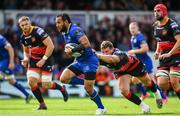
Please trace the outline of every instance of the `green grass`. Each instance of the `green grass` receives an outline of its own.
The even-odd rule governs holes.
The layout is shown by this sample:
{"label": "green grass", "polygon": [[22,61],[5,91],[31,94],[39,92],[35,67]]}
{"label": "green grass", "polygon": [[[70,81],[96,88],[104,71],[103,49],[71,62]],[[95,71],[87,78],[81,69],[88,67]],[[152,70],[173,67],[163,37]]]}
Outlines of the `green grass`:
{"label": "green grass", "polygon": [[[36,100],[34,99],[32,100],[30,104],[25,104],[23,99],[0,99],[0,116],[61,116],[90,116],[95,114],[95,110],[97,109],[96,105],[88,98],[70,98],[68,102],[63,102],[63,100],[61,99],[53,99],[47,98],[45,100],[48,107],[48,111],[42,111],[32,110],[37,108],[38,104]],[[122,98],[109,98],[103,97],[102,100],[107,110],[107,114],[105,115],[112,116],[116,116],[120,115],[123,116],[142,115],[139,107],[133,104],[127,100]],[[170,98],[168,104],[167,104],[161,109],[156,108],[155,99],[151,98],[149,98],[144,101],[151,106],[151,114],[148,115],[157,116],[180,116],[180,101],[176,98]]]}

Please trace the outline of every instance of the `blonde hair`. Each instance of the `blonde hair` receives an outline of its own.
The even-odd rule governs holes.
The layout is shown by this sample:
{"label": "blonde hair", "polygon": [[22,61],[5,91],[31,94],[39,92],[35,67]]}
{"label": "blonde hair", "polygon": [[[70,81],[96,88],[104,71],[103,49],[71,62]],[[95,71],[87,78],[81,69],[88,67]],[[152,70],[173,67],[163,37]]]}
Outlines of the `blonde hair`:
{"label": "blonde hair", "polygon": [[23,21],[30,21],[30,18],[27,16],[21,16],[18,21],[18,23],[22,22]]}

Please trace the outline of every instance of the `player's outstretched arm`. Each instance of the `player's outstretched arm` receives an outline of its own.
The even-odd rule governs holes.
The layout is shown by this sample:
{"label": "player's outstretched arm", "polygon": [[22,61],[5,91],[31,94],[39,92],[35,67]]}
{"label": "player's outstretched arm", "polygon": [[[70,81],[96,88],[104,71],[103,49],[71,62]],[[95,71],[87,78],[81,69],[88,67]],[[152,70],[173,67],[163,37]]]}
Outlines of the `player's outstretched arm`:
{"label": "player's outstretched arm", "polygon": [[120,62],[120,58],[116,55],[109,55],[97,54],[98,58],[103,61],[107,63],[119,63]]}

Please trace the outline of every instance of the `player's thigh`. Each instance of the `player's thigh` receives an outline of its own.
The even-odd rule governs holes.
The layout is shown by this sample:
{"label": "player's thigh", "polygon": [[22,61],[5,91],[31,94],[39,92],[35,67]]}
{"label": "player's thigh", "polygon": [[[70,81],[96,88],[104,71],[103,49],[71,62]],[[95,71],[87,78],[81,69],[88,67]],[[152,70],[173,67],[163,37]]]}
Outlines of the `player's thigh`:
{"label": "player's thigh", "polygon": [[133,76],[131,80],[133,84],[137,84],[141,82],[138,78]]}
{"label": "player's thigh", "polygon": [[123,95],[127,95],[129,93],[130,89],[130,80],[131,76],[127,74],[125,75],[123,75],[118,78],[118,84],[119,88]]}
{"label": "player's thigh", "polygon": [[43,70],[41,73],[41,75],[42,87],[47,88],[51,88],[51,84],[53,75],[52,72]]}
{"label": "player's thigh", "polygon": [[68,68],[65,68],[62,73],[60,77],[60,81],[63,83],[68,83],[71,79],[72,78],[76,76],[81,74],[81,70],[80,72],[79,69],[76,67],[72,65],[68,66]]}
{"label": "player's thigh", "polygon": [[31,86],[35,86],[38,82],[39,78],[40,80],[41,74],[41,73],[39,69],[33,69],[35,70],[29,69],[28,68],[27,72],[26,76],[27,74],[28,84]]}
{"label": "player's thigh", "polygon": [[157,84],[161,87],[168,85],[169,81],[169,70],[163,69],[159,70],[158,70],[156,74],[157,80]]}
{"label": "player's thigh", "polygon": [[178,67],[171,67],[170,70],[170,81],[173,87],[174,88],[178,88],[179,90],[180,84],[180,67],[176,66]]}

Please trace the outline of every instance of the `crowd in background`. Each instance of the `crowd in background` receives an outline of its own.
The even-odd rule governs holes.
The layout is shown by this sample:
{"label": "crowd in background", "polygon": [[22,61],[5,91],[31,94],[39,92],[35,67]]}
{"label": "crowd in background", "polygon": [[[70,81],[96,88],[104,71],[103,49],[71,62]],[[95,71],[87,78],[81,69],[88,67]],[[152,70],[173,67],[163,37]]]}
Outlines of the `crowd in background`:
{"label": "crowd in background", "polygon": [[[123,23],[119,20],[116,17],[112,20],[105,16],[102,20],[98,21],[96,25],[90,25],[88,30],[86,31],[86,35],[87,35],[90,41],[92,46],[95,50],[100,51],[100,45],[103,40],[107,40],[111,41],[114,45],[116,47],[120,49],[121,50],[126,51],[130,49],[130,38],[131,36],[129,32],[129,25],[130,21],[127,17],[127,19],[125,23]],[[73,61],[73,58],[67,58],[67,57],[64,53],[64,42],[62,37],[60,33],[57,32],[55,25],[49,25],[47,24],[44,28],[49,34],[54,42],[55,46],[55,49],[53,54],[53,58],[55,63],[55,67],[60,70],[64,68],[66,66]],[[13,28],[14,23],[15,23],[13,19],[7,19],[6,21],[5,28],[0,30],[0,33],[5,36],[8,40],[13,46],[15,50],[16,58],[16,63],[18,64],[20,63],[18,59],[20,58],[21,60],[22,56],[22,50],[21,45],[19,42],[20,35],[21,33],[19,29],[17,28]],[[142,33],[144,33],[147,38],[147,41],[151,50],[154,51],[156,47],[156,42],[154,38],[153,37],[153,29],[152,24],[146,23],[141,23],[139,22],[140,31],[141,29]],[[35,25],[37,24],[32,24]]]}
{"label": "crowd in background", "polygon": [[[77,0],[79,1],[73,0],[1,0],[0,8],[3,9],[9,9],[13,10],[14,9],[22,10],[27,10],[31,9],[36,10],[42,9],[40,10],[87,10],[85,11],[94,10],[152,10],[154,5],[158,3],[163,3],[167,5],[169,10],[179,10],[180,8],[178,7],[179,1],[180,0]],[[175,4],[177,5],[174,5]]]}

